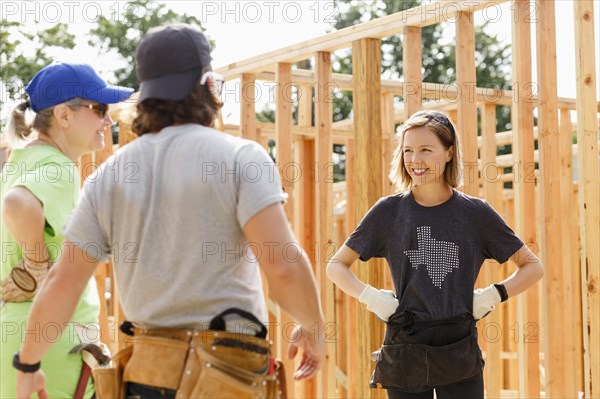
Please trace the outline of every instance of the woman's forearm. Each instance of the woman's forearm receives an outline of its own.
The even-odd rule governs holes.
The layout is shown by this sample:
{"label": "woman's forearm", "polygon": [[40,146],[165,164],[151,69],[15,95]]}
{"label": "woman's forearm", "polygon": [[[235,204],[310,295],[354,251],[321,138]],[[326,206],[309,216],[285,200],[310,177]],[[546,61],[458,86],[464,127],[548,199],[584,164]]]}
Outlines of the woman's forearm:
{"label": "woman's forearm", "polygon": [[543,277],[544,271],[543,267],[540,261],[536,259],[525,264],[519,268],[508,278],[502,282],[506,289],[508,296],[511,297],[518,295],[533,285]]}
{"label": "woman's forearm", "polygon": [[351,270],[349,266],[334,258],[328,263],[327,270],[327,275],[330,280],[345,293],[355,298],[358,298],[364,289],[366,284],[357,278],[355,274]]}

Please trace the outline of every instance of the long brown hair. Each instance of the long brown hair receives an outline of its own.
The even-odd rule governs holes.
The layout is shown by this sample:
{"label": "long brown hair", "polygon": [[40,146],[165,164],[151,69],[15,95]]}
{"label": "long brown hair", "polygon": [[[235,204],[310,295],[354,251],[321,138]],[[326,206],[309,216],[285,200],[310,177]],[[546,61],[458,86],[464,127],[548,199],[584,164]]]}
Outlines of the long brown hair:
{"label": "long brown hair", "polygon": [[202,85],[197,81],[192,92],[180,101],[153,99],[147,99],[137,105],[137,115],[134,120],[132,126],[132,131],[139,136],[149,133],[158,132],[164,128],[172,125],[190,123],[198,124],[209,127],[214,127],[215,120],[223,104],[211,90],[207,84]]}

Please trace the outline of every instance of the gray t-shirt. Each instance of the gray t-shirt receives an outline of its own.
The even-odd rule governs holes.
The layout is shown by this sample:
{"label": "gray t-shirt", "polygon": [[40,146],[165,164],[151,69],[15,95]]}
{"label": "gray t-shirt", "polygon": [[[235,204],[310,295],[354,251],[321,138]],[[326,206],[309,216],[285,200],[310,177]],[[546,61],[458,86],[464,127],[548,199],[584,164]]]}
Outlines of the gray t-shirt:
{"label": "gray t-shirt", "polygon": [[258,262],[265,254],[258,253],[257,246],[247,242],[241,230],[249,219],[267,206],[286,200],[277,168],[264,149],[254,142],[228,135],[200,125],[189,124],[165,128],[158,134],[146,134],[120,150],[87,179],[78,204],[65,227],[64,235],[92,257],[104,261],[113,256],[120,300],[127,319],[145,327],[204,328],[213,317],[227,308],[234,307],[251,312],[264,322],[268,321]]}
{"label": "gray t-shirt", "polygon": [[454,190],[452,197],[447,201],[437,206],[425,207],[418,204],[410,192],[406,192],[382,198],[370,209],[345,244],[359,254],[362,261],[375,257],[384,257],[389,265],[399,303],[397,313],[410,310],[424,320],[435,320],[444,319],[472,312],[473,288],[481,267],[485,259],[494,259],[500,263],[506,262],[523,244],[495,210],[484,200]]}

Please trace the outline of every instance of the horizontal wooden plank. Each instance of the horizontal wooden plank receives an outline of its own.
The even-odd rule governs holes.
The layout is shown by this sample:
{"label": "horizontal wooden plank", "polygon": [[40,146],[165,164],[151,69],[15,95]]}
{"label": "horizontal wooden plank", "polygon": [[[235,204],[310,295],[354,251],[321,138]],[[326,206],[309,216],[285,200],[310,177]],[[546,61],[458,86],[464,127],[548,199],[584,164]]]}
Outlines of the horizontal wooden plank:
{"label": "horizontal wooden plank", "polygon": [[[442,102],[449,107],[453,105],[455,109],[459,99],[460,90],[457,85],[451,84],[441,84],[426,82],[422,82],[423,99],[434,100]],[[477,102],[484,103],[490,103],[500,105],[512,105],[514,100],[512,90],[506,90],[486,88],[477,88],[475,92]],[[299,86],[313,86],[316,82],[315,76],[313,71],[302,69],[294,69],[292,72],[292,83]],[[381,88],[382,94],[391,93],[398,96],[402,96],[405,88],[405,82],[401,80],[387,79],[381,79]],[[334,84],[334,91],[346,90],[347,91],[352,91],[352,75],[335,73],[332,76],[332,84]],[[571,98],[559,97],[559,108],[574,110],[576,105],[575,99]],[[274,71],[262,71],[256,74],[257,80],[271,82],[275,82],[275,75]],[[534,104],[538,104],[538,96],[532,96],[529,100]],[[600,113],[600,101],[598,104],[598,110]]]}
{"label": "horizontal wooden plank", "polygon": [[452,19],[460,12],[473,12],[481,10],[487,7],[495,7],[508,0],[443,0],[437,2],[429,3],[398,13],[393,14],[364,23],[352,26],[312,39],[305,41],[280,49],[272,51],[218,68],[215,70],[229,79],[238,77],[243,73],[261,72],[264,67],[282,62],[294,63],[313,57],[316,52],[332,52],[344,48],[350,48],[354,41],[367,38],[381,38],[402,33],[404,26],[424,27]]}

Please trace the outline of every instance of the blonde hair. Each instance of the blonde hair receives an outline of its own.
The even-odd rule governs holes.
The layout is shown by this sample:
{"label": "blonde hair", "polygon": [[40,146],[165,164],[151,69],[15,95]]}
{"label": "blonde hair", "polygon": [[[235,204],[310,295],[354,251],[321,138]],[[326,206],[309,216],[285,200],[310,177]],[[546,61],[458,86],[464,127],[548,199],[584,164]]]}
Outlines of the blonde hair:
{"label": "blonde hair", "polygon": [[411,116],[402,126],[400,132],[396,135],[397,141],[397,145],[394,152],[389,176],[390,180],[396,185],[398,192],[412,189],[412,180],[410,175],[404,165],[404,153],[403,149],[405,133],[411,129],[422,127],[426,127],[434,133],[446,149],[453,148],[453,154],[451,160],[446,163],[444,173],[444,179],[450,186],[455,188],[462,185],[461,155],[459,139],[454,126],[446,114],[438,111],[419,111]]}
{"label": "blonde hair", "polygon": [[[10,148],[16,148],[20,142],[27,141],[35,137],[30,136],[35,132],[48,135],[53,123],[53,116],[54,106],[42,110],[36,113],[32,110],[35,114],[32,122],[28,124],[27,117],[27,110],[32,108],[29,101],[23,101],[12,109],[7,125],[6,135],[7,142]],[[75,98],[62,103],[72,108],[82,103],[82,98]]]}

